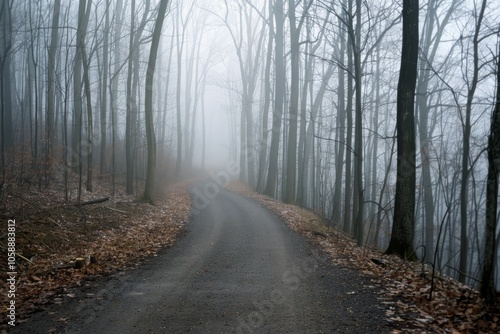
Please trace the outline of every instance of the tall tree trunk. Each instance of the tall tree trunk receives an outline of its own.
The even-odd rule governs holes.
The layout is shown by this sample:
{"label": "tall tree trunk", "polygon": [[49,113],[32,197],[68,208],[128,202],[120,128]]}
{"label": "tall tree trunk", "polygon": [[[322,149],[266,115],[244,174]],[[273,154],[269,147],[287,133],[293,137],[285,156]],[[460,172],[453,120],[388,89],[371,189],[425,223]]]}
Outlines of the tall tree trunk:
{"label": "tall tree trunk", "polygon": [[[374,217],[375,213],[379,209],[374,205],[373,205],[376,201],[376,197],[378,181],[377,178],[378,156],[378,144],[379,136],[375,134],[373,141],[372,155],[371,180],[371,194],[372,208],[371,212],[370,217]],[[380,64],[381,61],[380,56],[380,46],[377,46],[376,51],[376,61],[375,70],[376,76],[375,83],[375,102],[373,119],[373,123],[374,129],[379,129],[379,123],[380,101],[380,75],[381,77]],[[374,241],[375,246],[377,241]]]}
{"label": "tall tree trunk", "polygon": [[114,48],[113,52],[114,56],[114,61],[113,74],[110,80],[110,89],[111,111],[110,115],[111,121],[112,156],[111,161],[112,166],[111,170],[112,174],[112,194],[115,195],[116,161],[116,145],[118,128],[117,123],[118,99],[118,87],[119,81],[118,79],[121,68],[120,64],[121,60],[121,36],[125,11],[123,11],[123,0],[117,0],[115,11],[115,15],[114,40]]}
{"label": "tall tree trunk", "polygon": [[82,77],[83,57],[85,45],[85,37],[87,28],[88,18],[90,14],[90,6],[91,0],[88,0],[88,4],[86,4],[86,0],[80,0],[79,2],[77,35],[76,40],[76,46],[75,61],[73,77],[73,89],[74,111],[72,135],[72,167],[74,171],[78,172],[80,179],[78,193],[78,201],[80,201],[81,189],[82,165],[82,153],[81,149],[82,143],[82,114],[83,110],[82,83]]}
{"label": "tall tree trunk", "polygon": [[295,8],[295,0],[289,0],[289,11],[288,15],[290,26],[290,36],[291,50],[290,48],[291,66],[290,99],[289,106],[289,130],[288,134],[287,167],[286,184],[285,203],[295,203],[296,185],[297,148],[297,122],[299,95],[299,55],[300,49],[299,38],[300,32],[297,27]]}
{"label": "tall tree trunk", "polygon": [[[183,147],[182,118],[181,93],[182,81],[182,60],[186,34],[186,27],[189,20],[194,2],[192,2],[188,15],[183,22],[182,17],[182,6],[178,6],[177,15],[178,21],[176,25],[177,29],[176,35],[177,49],[177,62],[176,107],[176,118],[177,124],[176,128],[177,134],[177,146],[176,169],[176,175],[180,176],[182,172],[183,160]],[[182,33],[181,30],[181,25],[182,27]]]}
{"label": "tall tree trunk", "polygon": [[161,137],[160,139],[164,146],[165,145],[166,139],[167,117],[168,103],[169,99],[168,99],[170,88],[171,72],[172,64],[172,60],[174,40],[175,34],[172,34],[170,41],[167,70],[166,69],[167,76],[165,80],[165,88],[163,110],[163,115],[161,124]]}
{"label": "tall tree trunk", "polygon": [[[417,103],[419,119],[419,131],[421,144],[422,172],[424,199],[425,243],[425,257],[421,260],[426,261],[432,260],[432,252],[434,248],[434,204],[430,165],[430,142],[428,130],[428,123],[429,113],[427,105],[427,93],[430,70],[425,61],[421,61],[420,68],[420,76],[418,82],[417,93]],[[430,32],[432,32],[432,23],[435,14],[430,12],[429,8],[428,20],[429,20],[427,28],[429,32],[425,38],[427,41],[430,37]],[[428,7],[433,8],[432,2]]]}
{"label": "tall tree trunk", "polygon": [[[417,104],[419,119],[420,148],[422,163],[422,175],[424,203],[425,241],[425,249],[423,261],[426,262],[432,260],[432,252],[434,248],[434,204],[430,165],[430,142],[428,130],[428,125],[429,111],[427,105],[427,93],[430,74],[430,68],[426,61],[421,61],[419,73],[420,73],[417,89]],[[435,16],[436,15],[433,1],[429,6],[426,25],[425,24],[426,33],[423,39],[427,44],[423,46],[427,58],[430,45]],[[428,61],[432,61],[430,58]]]}
{"label": "tall tree trunk", "polygon": [[[25,90],[23,98],[23,106],[24,104],[23,112],[22,131],[21,136],[25,141],[26,132],[29,128],[29,137],[30,143],[31,153],[33,153],[32,145],[33,137],[33,105],[33,98],[34,94],[33,89],[33,63],[31,60],[32,51],[28,50],[28,54],[26,57],[26,63],[25,65],[27,69],[25,79],[24,77],[25,85]],[[24,173],[25,166],[24,161],[24,154],[25,146],[27,146],[27,141],[23,143],[22,147],[21,162],[21,180]],[[28,48],[32,48],[33,47],[32,43]],[[25,123],[27,121],[28,125],[27,127]]]}
{"label": "tall tree trunk", "polygon": [[134,58],[139,57],[139,53],[135,49],[134,41],[135,31],[135,20],[136,6],[135,0],[131,0],[130,11],[131,15],[130,20],[129,43],[129,53],[127,74],[126,99],[127,99],[126,106],[125,146],[126,164],[126,193],[130,195],[134,193],[134,188],[133,183],[134,179],[135,143],[132,132],[135,132],[135,122],[133,122],[134,118],[132,114],[135,113],[134,107],[136,103],[135,91],[132,90],[132,80],[138,80],[138,78],[134,78],[134,72],[133,68],[134,62]]}
{"label": "tall tree trunk", "polygon": [[363,148],[362,125],[362,79],[361,56],[361,0],[356,0],[356,18],[355,39],[353,51],[354,64],[355,88],[356,92],[355,97],[355,144],[354,148],[355,156],[353,198],[353,212],[355,216],[354,227],[353,231],[359,247],[363,242],[364,227],[363,229],[364,207],[363,184]]}
{"label": "tall tree trunk", "polygon": [[54,5],[52,21],[52,25],[50,45],[48,52],[47,77],[47,93],[46,124],[46,159],[45,168],[49,171],[52,158],[52,153],[55,146],[56,132],[54,126],[55,104],[55,91],[56,69],[56,57],[59,35],[58,36],[59,28],[58,30],[60,12],[61,0],[55,0]]}
{"label": "tall tree trunk", "polygon": [[[434,249],[434,224],[435,208],[430,163],[430,154],[432,133],[429,133],[429,122],[428,91],[429,83],[432,72],[431,67],[440,44],[443,33],[454,11],[463,0],[454,0],[442,20],[436,24],[438,2],[429,2],[425,20],[423,27],[421,42],[421,55],[422,59],[419,66],[419,75],[417,83],[417,101],[420,142],[420,150],[422,162],[422,173],[424,205],[425,255],[424,261],[432,261],[432,253]],[[437,28],[436,34],[432,34],[435,28]]]}
{"label": "tall tree trunk", "polygon": [[92,192],[93,154],[93,117],[91,95],[90,83],[89,74],[89,64],[90,60],[88,60],[85,49],[82,49],[83,63],[82,61],[83,69],[83,76],[85,88],[86,103],[87,113],[87,140],[85,153],[87,157],[87,170],[86,189],[88,192]]}
{"label": "tall tree trunk", "polygon": [[472,105],[478,81],[479,69],[479,53],[478,49],[479,41],[479,35],[486,6],[487,0],[483,0],[477,21],[473,41],[473,77],[470,85],[468,89],[466,107],[465,124],[463,124],[463,143],[462,166],[460,196],[460,254],[459,277],[459,281],[464,283],[466,278],[468,255],[468,237],[467,214],[468,198],[467,194],[468,182],[470,173],[469,168],[470,143],[471,127],[471,119]]}
{"label": "tall tree trunk", "polygon": [[190,50],[189,47],[189,43],[187,44],[186,51],[191,51],[187,57],[187,61],[185,63],[186,68],[185,69],[184,86],[185,84],[184,93],[184,103],[183,107],[184,115],[184,143],[183,141],[184,149],[184,153],[183,151],[184,159],[184,169],[189,169],[192,167],[190,159],[193,146],[191,142],[191,136],[190,132],[191,120],[190,122],[193,102],[192,91],[192,85],[194,72],[196,48],[196,42],[198,38],[198,33],[196,30],[193,35],[189,35],[193,40],[193,44]]}
{"label": "tall tree trunk", "polygon": [[84,45],[85,32],[83,30],[83,25],[85,10],[86,0],[79,0],[78,23],[75,58],[74,64],[73,83],[73,104],[74,111],[72,135],[72,152],[71,157],[73,170],[78,171],[80,163],[80,158],[79,156],[80,152],[81,130],[82,108],[82,87],[81,83],[82,69],[82,48]]}
{"label": "tall tree trunk", "polygon": [[145,119],[148,154],[147,163],[147,171],[145,189],[140,201],[148,202],[153,205],[155,199],[154,194],[156,155],[156,145],[153,120],[153,82],[157,56],[162,28],[168,3],[168,0],[160,0],[157,17],[153,33],[153,37],[151,47],[146,76],[145,91]]}
{"label": "tall tree trunk", "polygon": [[182,57],[184,41],[184,30],[182,36],[182,43],[179,43],[179,36],[181,32],[177,31],[177,69],[176,102],[176,118],[177,124],[176,128],[177,134],[177,146],[176,169],[176,174],[178,177],[181,173],[182,168],[183,150],[183,141],[182,128],[181,105],[181,101],[182,65]]}
{"label": "tall tree trunk", "polygon": [[131,23],[129,41],[129,57],[128,62],[127,85],[126,123],[126,132],[125,136],[126,148],[126,194],[134,194],[134,168],[136,160],[137,150],[137,124],[138,114],[137,99],[138,93],[139,71],[140,43],[145,25],[146,25],[150,6],[150,0],[146,1],[143,16],[136,30],[135,17],[135,10],[136,12],[135,0],[132,0],[131,7]]}
{"label": "tall tree trunk", "polygon": [[[319,48],[324,45],[322,42],[326,26],[329,22],[328,18],[330,14],[327,14],[319,36],[316,39],[315,43],[311,48],[311,43],[306,43],[306,48],[304,65],[304,81],[300,101],[300,123],[299,134],[298,157],[297,200],[298,205],[305,206],[311,205],[308,201],[309,190],[308,173],[309,169],[308,166],[310,154],[306,151],[313,146],[308,143],[313,140],[312,131],[308,137],[308,126],[307,117],[315,118],[307,113],[308,102],[314,105],[313,98],[314,79],[313,81],[314,67],[316,57],[313,56]],[[311,40],[313,33],[312,24],[309,15],[303,15],[301,20],[305,19],[307,34],[306,40]],[[313,3],[309,1],[304,0],[304,5],[307,9]],[[323,77],[322,86],[327,84],[326,80],[330,80]],[[323,89],[320,87],[319,92]],[[309,121],[309,126],[312,124]],[[328,69],[325,74],[328,73]]]}
{"label": "tall tree trunk", "polygon": [[[330,79],[333,74],[334,68],[334,62],[330,62],[322,77],[321,84],[315,97],[311,107],[311,119],[306,130],[306,134],[303,163],[304,165],[304,180],[306,184],[311,183],[312,187],[313,196],[316,196],[315,186],[316,188],[316,171],[315,166],[319,164],[315,161],[314,138],[316,134],[315,131],[319,131],[319,125],[316,129],[316,120],[322,118],[317,116],[320,112],[326,90]],[[304,188],[306,199],[309,192],[309,187]],[[312,158],[312,167],[310,166],[311,162],[311,156]],[[313,203],[313,207],[316,208],[316,207]]]}
{"label": "tall tree trunk", "polygon": [[[344,221],[343,228],[346,233],[351,233],[352,209],[352,145],[353,123],[353,109],[352,102],[354,93],[353,84],[353,46],[351,41],[347,46],[347,72],[349,73],[347,86],[347,101],[346,110],[347,122],[346,145],[347,149],[346,154],[346,166],[344,206]],[[347,0],[348,4],[347,16],[351,27],[353,26],[352,20],[353,6],[352,0]]]}
{"label": "tall tree trunk", "polygon": [[495,261],[497,261],[495,254],[496,250],[495,239],[495,235],[497,228],[498,184],[498,176],[500,172],[500,43],[498,46],[499,53],[497,59],[497,82],[496,101],[495,106],[491,120],[490,134],[488,140],[488,171],[486,201],[486,216],[485,233],[484,260],[483,264],[480,291],[482,297],[492,304],[495,302],[496,293],[494,277],[495,275]]}
{"label": "tall tree trunk", "polygon": [[[297,165],[297,188],[296,201],[299,206],[304,206],[304,154],[307,126],[307,111],[308,93],[312,84],[312,77],[314,58],[311,54],[310,46],[307,42],[304,57],[304,77],[301,91],[300,104],[300,120],[298,134],[299,138],[298,142]],[[311,29],[308,21],[307,28],[307,39],[309,40],[311,36]]]}
{"label": "tall tree trunk", "polygon": [[275,82],[275,92],[272,131],[268,175],[264,193],[271,197],[275,196],[278,168],[279,144],[281,128],[284,97],[285,73],[283,43],[284,45],[283,37],[284,33],[283,28],[284,15],[283,0],[276,0],[274,10],[276,28],[275,41],[275,73],[276,77]]}
{"label": "tall tree trunk", "polygon": [[0,167],[2,170],[2,179],[0,185],[5,181],[7,151],[13,148],[14,142],[14,138],[12,116],[14,104],[12,97],[12,88],[15,87],[11,79],[11,66],[12,34],[11,5],[8,1],[2,1],[0,5],[0,107],[1,117],[0,122],[1,126],[0,128],[1,136],[0,140],[1,146],[0,158],[1,162]]}
{"label": "tall tree trunk", "polygon": [[110,23],[109,14],[110,4],[110,0],[106,0],[105,25],[103,33],[104,37],[103,42],[103,51],[102,78],[100,106],[100,141],[101,139],[100,148],[100,175],[104,174],[106,170],[106,155],[107,133],[107,126],[106,122],[107,110],[108,85],[107,80],[108,80],[109,62],[109,39]]}
{"label": "tall tree trunk", "polygon": [[268,136],[268,123],[269,111],[271,103],[271,71],[274,36],[274,25],[272,3],[269,1],[269,31],[265,69],[264,76],[265,74],[264,85],[264,103],[262,117],[261,141],[259,147],[259,166],[257,186],[257,190],[260,192],[264,192],[266,169],[268,160],[267,158]]}
{"label": "tall tree trunk", "polygon": [[401,64],[397,97],[397,172],[395,206],[391,239],[386,254],[395,254],[403,258],[412,259],[417,258],[413,249],[414,229],[416,171],[415,160],[415,146],[414,104],[417,73],[418,49],[418,35],[419,9],[418,0],[408,0],[403,2],[402,14],[403,20],[403,34]]}
{"label": "tall tree trunk", "polygon": [[40,109],[38,103],[39,102],[38,81],[37,59],[35,52],[35,47],[38,43],[39,39],[38,29],[33,25],[33,17],[32,10],[34,6],[28,5],[28,11],[30,35],[30,43],[27,50],[28,54],[27,60],[28,62],[28,69],[29,73],[28,80],[30,80],[30,102],[31,100],[30,108],[33,108],[33,114],[30,118],[30,136],[32,143],[31,151],[32,155],[32,167],[33,171],[37,169],[38,159],[39,139],[38,132],[39,128],[38,125]]}
{"label": "tall tree trunk", "polygon": [[[246,155],[246,160],[248,175],[248,183],[253,189],[256,185],[255,178],[255,155],[253,141],[254,141],[253,134],[253,99],[250,99],[247,103],[245,110],[246,140],[246,145],[245,149]],[[253,90],[254,91],[256,86],[253,82]],[[252,97],[253,93],[252,91]]]}
{"label": "tall tree trunk", "polygon": [[107,106],[108,100],[108,86],[109,64],[109,16],[110,0],[106,0],[106,9],[103,34],[104,36],[103,44],[102,65],[101,92],[101,96],[99,110],[100,114],[101,144],[99,167],[99,172],[102,176],[106,171],[106,150],[107,136],[106,113]]}
{"label": "tall tree trunk", "polygon": [[338,104],[337,119],[338,137],[339,141],[338,146],[338,154],[335,166],[335,184],[332,209],[332,220],[335,225],[341,224],[342,212],[342,203],[341,196],[342,198],[343,178],[344,157],[345,151],[345,143],[346,139],[345,134],[345,120],[346,116],[345,103],[345,71],[344,66],[346,46],[345,33],[341,25],[341,21],[339,17],[339,36],[340,50],[338,72]]}

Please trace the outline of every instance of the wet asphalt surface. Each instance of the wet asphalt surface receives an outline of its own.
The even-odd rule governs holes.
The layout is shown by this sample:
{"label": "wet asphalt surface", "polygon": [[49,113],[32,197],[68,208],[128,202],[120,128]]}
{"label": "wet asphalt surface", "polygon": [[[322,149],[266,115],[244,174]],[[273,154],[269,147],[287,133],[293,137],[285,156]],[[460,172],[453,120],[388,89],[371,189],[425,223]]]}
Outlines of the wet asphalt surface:
{"label": "wet asphalt surface", "polygon": [[195,196],[192,216],[184,234],[172,248],[163,250],[155,257],[149,258],[136,267],[105,277],[83,281],[82,286],[71,290],[71,298],[67,296],[68,291],[60,296],[59,304],[47,304],[25,322],[12,329],[9,333],[389,333],[390,329],[384,316],[385,311],[375,296],[377,287],[359,273],[332,264],[326,255],[288,228],[268,211],[250,200],[220,188],[204,189],[203,184],[193,189]]}

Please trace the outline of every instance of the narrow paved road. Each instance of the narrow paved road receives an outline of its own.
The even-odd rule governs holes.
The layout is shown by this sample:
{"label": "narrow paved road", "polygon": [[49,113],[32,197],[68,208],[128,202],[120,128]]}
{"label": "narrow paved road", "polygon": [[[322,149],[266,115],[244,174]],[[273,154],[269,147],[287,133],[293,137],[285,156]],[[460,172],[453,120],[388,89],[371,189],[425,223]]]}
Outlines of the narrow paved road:
{"label": "narrow paved road", "polygon": [[203,209],[194,211],[186,233],[171,249],[164,250],[138,267],[106,278],[89,281],[75,292],[76,298],[64,298],[62,305],[51,305],[16,328],[12,333],[46,333],[51,330],[60,333],[380,333],[389,332],[382,309],[374,296],[375,290],[368,281],[356,273],[330,264],[325,254],[319,252],[267,211],[248,199],[222,189],[210,193],[211,201],[197,199],[198,207]]}

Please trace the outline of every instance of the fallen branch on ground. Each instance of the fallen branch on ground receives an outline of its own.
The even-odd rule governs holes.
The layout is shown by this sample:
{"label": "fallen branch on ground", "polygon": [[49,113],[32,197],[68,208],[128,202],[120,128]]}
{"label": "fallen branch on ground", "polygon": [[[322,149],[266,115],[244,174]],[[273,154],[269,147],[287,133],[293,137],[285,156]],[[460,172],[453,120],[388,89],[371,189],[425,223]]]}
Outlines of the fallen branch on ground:
{"label": "fallen branch on ground", "polygon": [[75,204],[74,206],[83,206],[96,204],[104,202],[109,200],[109,197],[104,197],[106,198],[102,198],[88,201]]}
{"label": "fallen branch on ground", "polygon": [[104,206],[104,208],[109,209],[109,210],[118,212],[124,214],[128,214],[128,212],[121,210],[115,209],[110,207]]}

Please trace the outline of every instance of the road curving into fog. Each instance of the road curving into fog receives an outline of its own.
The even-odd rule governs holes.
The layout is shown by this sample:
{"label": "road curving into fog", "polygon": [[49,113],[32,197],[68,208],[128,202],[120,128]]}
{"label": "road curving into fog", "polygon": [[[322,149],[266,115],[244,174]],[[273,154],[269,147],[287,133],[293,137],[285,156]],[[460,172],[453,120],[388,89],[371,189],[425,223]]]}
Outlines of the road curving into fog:
{"label": "road curving into fog", "polygon": [[60,333],[389,333],[390,329],[384,319],[385,312],[375,297],[376,290],[368,280],[357,273],[331,264],[325,255],[310,245],[299,235],[293,232],[269,212],[250,200],[212,184],[199,184],[191,190],[195,195],[193,213],[186,232],[172,248],[163,250],[134,269],[86,282],[70,294],[72,298],[64,297],[61,305],[49,304],[10,332],[15,333],[46,333],[50,331]]}

